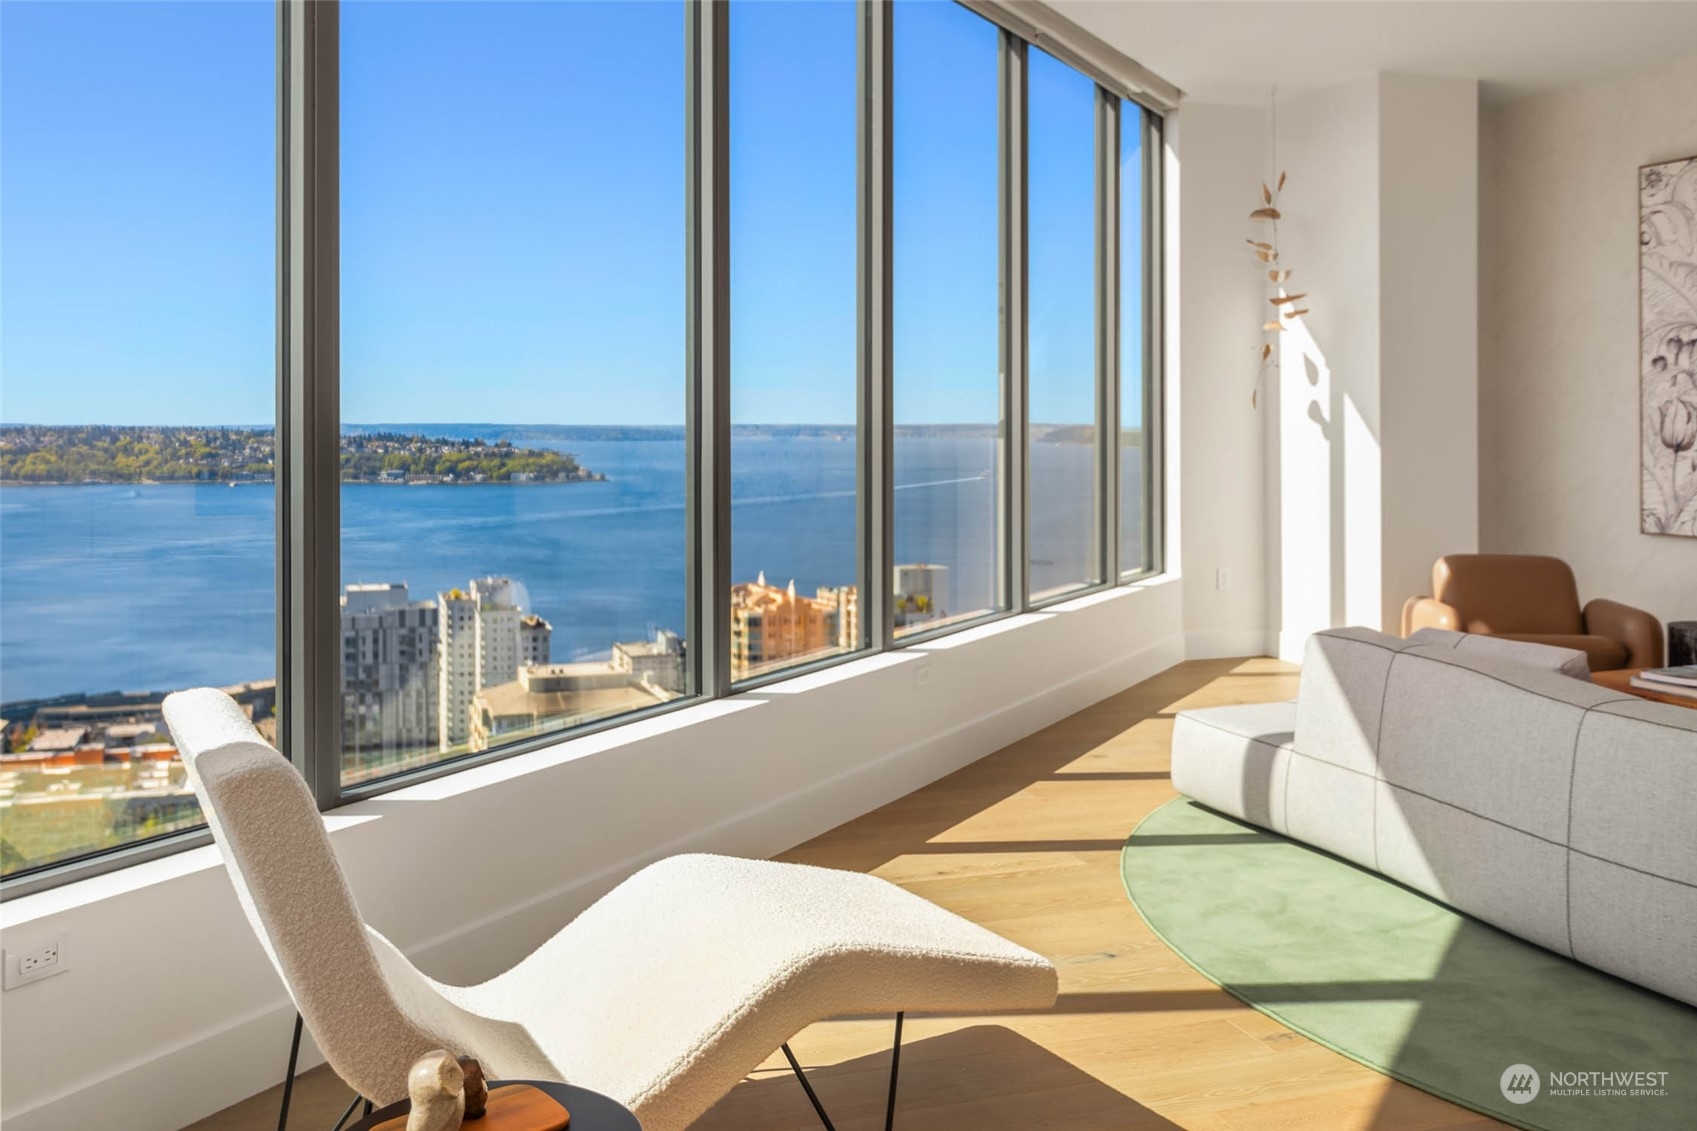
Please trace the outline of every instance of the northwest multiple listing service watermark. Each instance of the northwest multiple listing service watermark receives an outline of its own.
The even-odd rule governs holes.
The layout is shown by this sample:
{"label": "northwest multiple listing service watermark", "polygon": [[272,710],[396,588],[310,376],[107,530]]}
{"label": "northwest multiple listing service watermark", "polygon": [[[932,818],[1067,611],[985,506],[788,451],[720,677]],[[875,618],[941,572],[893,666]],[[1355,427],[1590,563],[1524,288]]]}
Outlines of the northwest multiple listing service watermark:
{"label": "northwest multiple listing service watermark", "polygon": [[1664,1071],[1626,1070],[1615,1069],[1592,1071],[1580,1070],[1550,1071],[1542,1076],[1530,1065],[1518,1063],[1505,1068],[1500,1079],[1500,1089],[1505,1099],[1514,1104],[1527,1104],[1542,1094],[1548,1097],[1664,1097],[1668,1095],[1668,1073]]}

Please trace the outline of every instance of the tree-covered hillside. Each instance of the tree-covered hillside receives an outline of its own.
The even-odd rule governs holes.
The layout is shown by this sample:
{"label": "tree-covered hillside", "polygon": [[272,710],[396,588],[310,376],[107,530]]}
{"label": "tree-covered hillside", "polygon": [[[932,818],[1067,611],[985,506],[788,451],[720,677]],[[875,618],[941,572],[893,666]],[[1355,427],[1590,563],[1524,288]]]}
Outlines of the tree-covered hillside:
{"label": "tree-covered hillside", "polygon": [[[20,425],[0,428],[0,481],[37,484],[227,481],[267,481],[274,476],[274,436],[271,430],[225,428]],[[581,467],[571,454],[515,446],[505,440],[490,445],[479,439],[453,439],[388,433],[342,437],[341,465],[343,482],[570,482],[601,478]]]}

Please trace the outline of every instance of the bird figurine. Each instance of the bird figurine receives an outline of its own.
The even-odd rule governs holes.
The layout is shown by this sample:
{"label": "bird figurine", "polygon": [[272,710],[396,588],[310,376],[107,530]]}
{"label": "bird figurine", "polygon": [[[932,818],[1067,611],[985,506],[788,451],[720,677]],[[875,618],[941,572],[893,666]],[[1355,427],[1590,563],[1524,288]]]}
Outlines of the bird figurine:
{"label": "bird figurine", "polygon": [[486,1112],[489,1093],[485,1076],[480,1064],[475,1058],[463,1055],[457,1058],[464,1075],[464,1095],[465,1099],[464,1118],[469,1121],[482,1118]]}
{"label": "bird figurine", "polygon": [[408,1073],[407,1084],[411,1105],[405,1131],[458,1131],[462,1124],[466,1104],[464,1071],[456,1058],[445,1050],[438,1049],[427,1053],[414,1062]]}

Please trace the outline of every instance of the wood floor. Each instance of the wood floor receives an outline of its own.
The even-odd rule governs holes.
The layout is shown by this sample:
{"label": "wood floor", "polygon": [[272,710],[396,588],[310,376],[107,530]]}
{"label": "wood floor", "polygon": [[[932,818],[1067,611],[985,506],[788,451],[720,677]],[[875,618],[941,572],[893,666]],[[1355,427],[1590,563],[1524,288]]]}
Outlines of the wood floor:
{"label": "wood floor", "polygon": [[[1124,895],[1118,869],[1119,847],[1139,819],[1174,795],[1167,773],[1172,713],[1189,707],[1294,697],[1294,667],[1259,659],[1184,663],[917,792],[785,853],[784,859],[876,873],[1052,958],[1060,969],[1061,999],[1053,1012],[993,1017],[909,1016],[904,1037],[897,1125],[905,1131],[977,1131],[993,1127],[1110,1131],[1156,1128],[1271,1131],[1283,1128],[1394,1131],[1500,1127],[1497,1122],[1388,1079],[1298,1035],[1213,987],[1152,935]],[[791,1042],[839,1131],[882,1128],[892,1023],[875,1020],[817,1023]],[[694,1131],[817,1131],[818,1122],[782,1057],[776,1054],[696,1123]],[[295,1128],[327,1129],[351,1093],[322,1067],[297,1083]],[[191,1131],[231,1131],[275,1127],[277,1089],[194,1125]]]}

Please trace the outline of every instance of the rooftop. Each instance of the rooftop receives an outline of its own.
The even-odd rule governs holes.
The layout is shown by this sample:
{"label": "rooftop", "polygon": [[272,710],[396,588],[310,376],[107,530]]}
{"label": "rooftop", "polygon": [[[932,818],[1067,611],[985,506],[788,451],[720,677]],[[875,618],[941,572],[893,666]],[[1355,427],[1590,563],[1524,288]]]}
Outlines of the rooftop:
{"label": "rooftop", "polygon": [[28,745],[28,751],[42,753],[76,750],[88,733],[88,727],[63,727],[45,730],[38,733]]}
{"label": "rooftop", "polygon": [[494,720],[541,719],[572,715],[598,715],[625,712],[667,701],[671,696],[628,673],[615,671],[603,663],[544,664],[522,670],[520,680],[484,688],[475,700]]}

